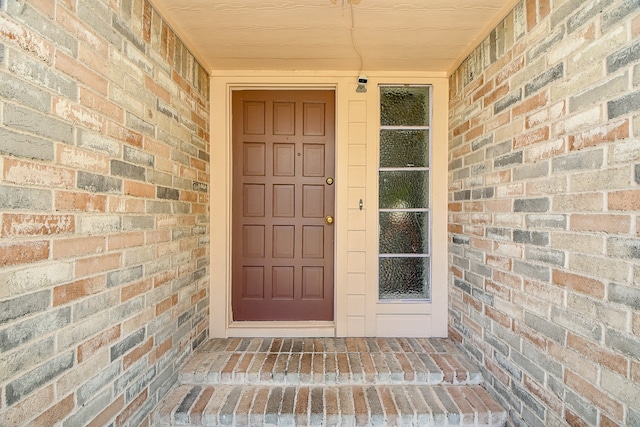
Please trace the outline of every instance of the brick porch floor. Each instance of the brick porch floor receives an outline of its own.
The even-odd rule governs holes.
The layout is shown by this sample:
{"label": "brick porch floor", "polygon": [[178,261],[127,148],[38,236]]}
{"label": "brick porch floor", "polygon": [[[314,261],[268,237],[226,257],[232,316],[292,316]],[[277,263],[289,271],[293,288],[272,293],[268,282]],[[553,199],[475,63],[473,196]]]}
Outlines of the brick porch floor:
{"label": "brick porch floor", "polygon": [[153,415],[157,426],[258,426],[271,425],[354,426],[385,425],[422,426],[504,426],[507,414],[481,385],[482,377],[478,369],[466,359],[450,341],[444,339],[332,338],[303,339],[299,338],[238,338],[210,340],[199,348],[180,373],[178,382]]}

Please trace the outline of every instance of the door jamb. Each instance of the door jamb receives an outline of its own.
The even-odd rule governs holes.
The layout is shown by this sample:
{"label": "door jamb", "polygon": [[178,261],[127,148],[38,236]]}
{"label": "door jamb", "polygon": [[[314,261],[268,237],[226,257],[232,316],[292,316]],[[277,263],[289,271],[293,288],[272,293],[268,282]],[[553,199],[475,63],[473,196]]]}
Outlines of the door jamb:
{"label": "door jamb", "polygon": [[[335,214],[338,219],[342,216],[341,209],[346,212],[346,207],[341,207],[339,201],[344,199],[339,192],[346,192],[346,181],[340,186],[340,148],[341,130],[345,127],[339,123],[339,90],[340,84],[335,78],[330,80],[313,78],[306,79],[294,78],[278,78],[256,79],[254,83],[234,82],[232,77],[222,78],[211,77],[210,100],[223,99],[221,103],[211,102],[211,176],[210,187],[217,190],[210,192],[211,255],[210,318],[209,330],[211,337],[256,337],[277,336],[322,337],[342,335],[340,331],[346,329],[346,316],[341,314],[347,312],[341,305],[346,302],[346,290],[339,289],[340,270],[346,271],[346,266],[339,255],[340,242],[339,236],[347,234],[340,231],[342,224],[346,232],[346,221],[336,221],[334,245],[334,321],[321,322],[317,321],[303,322],[233,322],[231,310],[231,231],[232,159],[232,133],[231,113],[232,91],[245,89],[258,90],[333,90],[335,94],[334,98],[335,132],[335,173],[336,183],[335,204]],[[285,79],[289,83],[282,83]]]}

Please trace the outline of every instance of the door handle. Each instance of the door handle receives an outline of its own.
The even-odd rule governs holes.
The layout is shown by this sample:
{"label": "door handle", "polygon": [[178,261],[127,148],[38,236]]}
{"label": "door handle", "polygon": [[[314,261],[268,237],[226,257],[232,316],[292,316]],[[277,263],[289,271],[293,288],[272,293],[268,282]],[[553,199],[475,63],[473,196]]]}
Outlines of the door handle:
{"label": "door handle", "polygon": [[334,217],[330,215],[327,215],[325,218],[325,222],[330,225],[333,224],[334,220]]}

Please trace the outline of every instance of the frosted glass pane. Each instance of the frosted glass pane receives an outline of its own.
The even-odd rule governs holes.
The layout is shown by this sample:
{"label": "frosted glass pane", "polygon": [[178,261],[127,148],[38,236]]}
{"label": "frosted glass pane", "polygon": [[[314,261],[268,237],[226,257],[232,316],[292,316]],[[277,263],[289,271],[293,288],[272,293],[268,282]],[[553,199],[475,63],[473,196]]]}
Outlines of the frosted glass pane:
{"label": "frosted glass pane", "polygon": [[428,241],[428,213],[424,212],[415,212],[397,211],[395,212],[380,212],[380,236],[379,240],[380,244],[379,252],[382,254],[429,254]]}
{"label": "frosted glass pane", "polygon": [[379,171],[379,209],[399,209],[422,208],[428,208],[429,193],[428,171]]}
{"label": "frosted glass pane", "polygon": [[430,292],[429,278],[430,274],[430,258],[386,258],[382,257],[379,261],[379,295],[380,299],[428,299]]}
{"label": "frosted glass pane", "polygon": [[381,130],[380,147],[380,167],[406,168],[415,167],[429,167],[429,131],[425,130]]}
{"label": "frosted glass pane", "polygon": [[429,126],[429,87],[381,87],[381,126]]}

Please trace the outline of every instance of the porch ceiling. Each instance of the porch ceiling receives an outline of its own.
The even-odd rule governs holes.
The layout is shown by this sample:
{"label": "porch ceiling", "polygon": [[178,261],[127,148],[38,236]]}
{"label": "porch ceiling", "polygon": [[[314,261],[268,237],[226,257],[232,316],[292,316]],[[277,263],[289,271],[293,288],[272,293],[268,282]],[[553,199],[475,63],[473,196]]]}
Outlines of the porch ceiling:
{"label": "porch ceiling", "polygon": [[516,0],[352,0],[353,4],[348,0],[152,0],[152,2],[210,71],[221,70],[346,70],[381,71],[451,71],[486,32],[496,24],[514,4]]}

